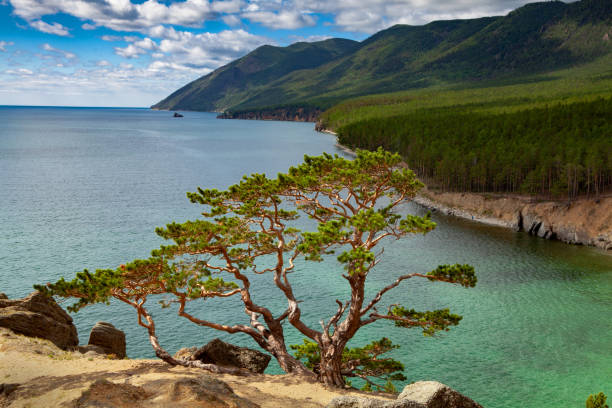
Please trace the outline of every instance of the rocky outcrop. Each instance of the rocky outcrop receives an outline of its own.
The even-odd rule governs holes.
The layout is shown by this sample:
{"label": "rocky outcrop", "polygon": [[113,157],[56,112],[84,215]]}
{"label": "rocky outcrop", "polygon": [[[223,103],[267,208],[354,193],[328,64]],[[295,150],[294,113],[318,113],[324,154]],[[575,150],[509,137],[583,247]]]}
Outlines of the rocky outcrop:
{"label": "rocky outcrop", "polygon": [[243,368],[255,373],[263,373],[270,362],[271,356],[252,349],[240,347],[224,342],[219,339],[215,339],[199,349],[195,347],[182,349],[177,352],[174,357],[189,360],[198,360],[207,364],[212,364],[229,367]]}
{"label": "rocky outcrop", "polygon": [[172,407],[183,408],[200,406],[211,408],[258,408],[258,405],[238,396],[226,383],[209,376],[205,375],[193,378],[184,378],[176,380],[158,380],[147,383],[141,386],[123,383],[115,383],[104,379],[95,381],[72,405],[76,407],[106,407],[110,408],[145,407]]}
{"label": "rocky outcrop", "polygon": [[49,340],[62,349],[71,349],[78,345],[77,331],[72,319],[52,298],[37,291],[22,299],[0,299],[0,326],[10,329],[16,333],[31,337],[36,337]]}
{"label": "rocky outcrop", "polygon": [[482,406],[469,398],[441,383],[433,381],[421,381],[406,386],[402,392],[395,401],[388,401],[371,398],[367,398],[352,396],[346,396],[334,398],[327,406],[327,408],[482,408]]}
{"label": "rocky outcrop", "polygon": [[524,231],[531,235],[547,239],[556,239],[567,243],[592,246],[607,250],[612,250],[612,197],[603,197],[596,199],[581,199],[570,202],[548,201],[535,201],[528,197],[510,196],[470,193],[435,192],[428,190],[413,200],[423,206],[441,211],[448,214],[480,222],[514,229],[518,231]]}
{"label": "rocky outcrop", "polygon": [[322,110],[317,109],[312,109],[301,107],[285,107],[287,108],[267,109],[248,111],[233,111],[224,112],[218,115],[217,118],[222,119],[236,119],[259,120],[293,121],[300,122],[316,122]]}
{"label": "rocky outcrop", "polygon": [[397,399],[401,401],[413,401],[418,404],[422,404],[424,407],[431,408],[483,408],[478,403],[443,384],[435,381],[420,381],[406,386]]}
{"label": "rocky outcrop", "polygon": [[[126,340],[124,332],[115,328],[112,324],[105,322],[97,322],[92,329],[89,337],[88,346],[96,346],[105,351],[105,354],[110,354],[114,355],[118,358],[126,358]],[[94,348],[93,351],[97,351]]]}

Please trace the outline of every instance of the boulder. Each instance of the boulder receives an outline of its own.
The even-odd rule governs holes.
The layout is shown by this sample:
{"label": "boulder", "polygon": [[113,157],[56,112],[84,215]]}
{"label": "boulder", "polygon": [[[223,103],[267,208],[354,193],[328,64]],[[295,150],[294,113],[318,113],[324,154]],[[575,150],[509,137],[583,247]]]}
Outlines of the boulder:
{"label": "boulder", "polygon": [[195,347],[183,348],[180,349],[172,356],[176,359],[191,360],[192,355],[198,350],[198,348],[194,346]]}
{"label": "boulder", "polygon": [[481,406],[469,398],[464,396],[458,392],[443,384],[433,381],[421,381],[406,386],[402,392],[395,401],[382,400],[378,399],[349,396],[336,397],[328,404],[326,408],[482,408]]}
{"label": "boulder", "polygon": [[343,396],[339,397],[335,397],[325,408],[383,408],[387,406],[386,404],[396,402],[394,401],[388,401],[371,398],[365,398],[353,396]]}
{"label": "boulder", "polygon": [[106,355],[107,351],[101,347],[94,345],[86,345],[84,346],[78,346],[77,349],[81,354],[94,355]]}
{"label": "boulder", "polygon": [[75,348],[78,344],[77,331],[72,319],[52,298],[37,291],[22,299],[0,299],[0,327],[5,327],[16,333],[31,337],[36,337],[49,340],[60,348],[65,350]]}
{"label": "boulder", "polygon": [[91,331],[88,343],[88,346],[96,346],[104,350],[105,354],[113,354],[120,358],[126,358],[126,346],[125,333],[122,331],[116,328],[111,324],[106,322],[97,322]]}
{"label": "boulder", "polygon": [[406,386],[402,392],[398,397],[398,400],[406,400],[413,401],[427,408],[483,408],[478,403],[443,384],[435,381],[420,381]]}
{"label": "boulder", "polygon": [[256,350],[237,346],[224,342],[219,339],[215,339],[204,346],[198,349],[194,347],[182,349],[177,352],[174,357],[189,360],[198,360],[208,364],[212,364],[229,367],[243,368],[255,373],[263,373],[269,363],[271,356]]}

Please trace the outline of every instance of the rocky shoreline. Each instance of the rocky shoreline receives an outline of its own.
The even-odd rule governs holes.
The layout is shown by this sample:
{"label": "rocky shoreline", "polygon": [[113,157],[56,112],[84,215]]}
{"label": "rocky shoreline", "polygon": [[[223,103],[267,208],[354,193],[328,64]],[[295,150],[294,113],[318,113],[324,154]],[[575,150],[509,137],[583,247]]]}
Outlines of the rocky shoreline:
{"label": "rocky shoreline", "polygon": [[[592,246],[607,251],[612,251],[612,196],[603,196],[598,198],[580,199],[571,202],[563,201],[537,201],[531,198],[512,195],[479,193],[439,192],[425,189],[412,201],[424,207],[469,220],[486,224],[508,228],[518,231],[523,231],[531,235],[550,240],[557,240],[570,244]],[[317,122],[315,126],[316,131],[337,136],[335,132],[322,126],[321,122]],[[356,154],[348,147],[337,143],[337,147],[350,154]]]}
{"label": "rocky shoreline", "polygon": [[439,192],[426,190],[413,200],[418,204],[428,208],[437,210],[449,215],[456,216],[477,222],[523,231],[531,235],[546,239],[557,240],[570,244],[593,246],[608,251],[612,250],[612,197],[581,199],[570,202],[554,201],[536,201],[527,197],[473,193]]}
{"label": "rocky shoreline", "polygon": [[319,109],[296,108],[275,108],[273,109],[265,109],[253,111],[229,111],[221,113],[216,117],[219,119],[231,119],[254,120],[294,121],[297,122],[316,122],[321,112]]}

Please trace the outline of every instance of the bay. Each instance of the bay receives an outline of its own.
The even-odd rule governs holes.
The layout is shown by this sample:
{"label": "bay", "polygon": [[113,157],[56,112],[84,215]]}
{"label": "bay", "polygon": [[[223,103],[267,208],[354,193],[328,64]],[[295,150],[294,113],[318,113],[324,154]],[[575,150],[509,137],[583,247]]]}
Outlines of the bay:
{"label": "bay", "polygon": [[[145,257],[163,241],[154,234],[154,227],[198,217],[202,209],[186,200],[185,192],[201,187],[224,188],[239,181],[243,174],[259,172],[272,176],[301,161],[304,154],[343,153],[330,135],[315,132],[311,123],[216,120],[214,114],[187,112],[184,118],[171,118],[171,113],[139,109],[0,107],[0,291],[13,298],[28,295],[34,283],[52,282],[63,276],[69,278],[84,268],[114,267],[132,259]],[[515,232],[434,214],[438,228],[430,234],[387,243],[383,260],[371,276],[366,290],[371,294],[404,272],[426,272],[443,263],[467,263],[475,265],[479,281],[475,289],[412,280],[391,292],[388,303],[401,302],[418,310],[447,307],[465,317],[459,326],[435,338],[424,338],[418,331],[401,329],[382,321],[360,331],[352,344],[361,345],[386,335],[402,347],[393,354],[406,365],[407,382],[432,379],[446,383],[489,407],[582,407],[588,394],[601,391],[612,394],[612,257],[599,250],[546,241]],[[307,321],[313,325],[335,311],[335,299],[347,299],[347,289],[339,266],[332,260],[321,263],[300,263],[292,278]],[[129,358],[154,357],[144,329],[137,326],[134,311],[113,301],[111,305],[94,305],[73,315],[83,344],[94,322],[107,320],[126,332]],[[182,347],[204,344],[216,337],[255,348],[249,338],[227,335],[197,327],[177,317],[174,308],[161,310],[152,303],[162,344],[172,353]],[[205,301],[190,305],[196,314],[227,323],[247,319],[237,302]],[[254,282],[256,301],[269,302],[275,310],[283,310],[281,294],[264,279]],[[289,343],[301,343],[301,335],[289,330]],[[409,203],[403,210],[423,214],[421,207]],[[278,366],[271,365],[268,372],[279,373]]]}

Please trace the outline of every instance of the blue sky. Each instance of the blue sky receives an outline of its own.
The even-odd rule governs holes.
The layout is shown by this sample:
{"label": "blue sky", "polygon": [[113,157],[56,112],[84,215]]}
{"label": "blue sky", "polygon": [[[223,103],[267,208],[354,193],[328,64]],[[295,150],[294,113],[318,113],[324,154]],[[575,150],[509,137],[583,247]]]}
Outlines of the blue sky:
{"label": "blue sky", "polygon": [[362,40],[377,31],[398,23],[418,25],[437,20],[504,14],[528,2],[524,0],[338,0],[334,1],[272,0],[0,0],[0,105],[119,106],[150,106],[185,84],[265,44],[284,46],[297,41],[315,41],[331,37],[340,37]]}

